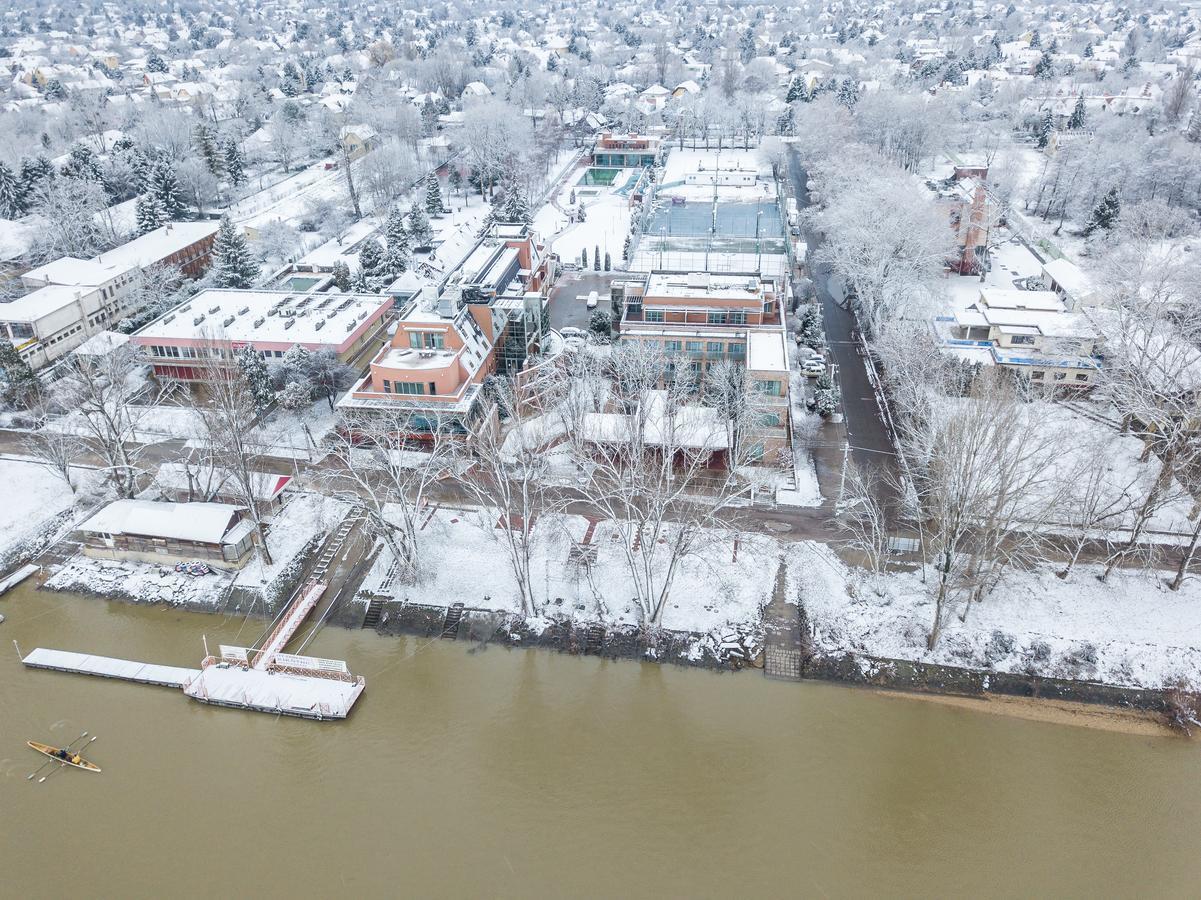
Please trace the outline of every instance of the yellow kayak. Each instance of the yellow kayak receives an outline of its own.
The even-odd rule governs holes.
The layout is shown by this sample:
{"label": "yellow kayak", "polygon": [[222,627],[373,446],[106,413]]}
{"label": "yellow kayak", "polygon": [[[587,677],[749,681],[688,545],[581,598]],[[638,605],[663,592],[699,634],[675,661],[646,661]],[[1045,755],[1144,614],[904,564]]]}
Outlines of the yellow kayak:
{"label": "yellow kayak", "polygon": [[75,753],[68,751],[68,758],[64,759],[60,754],[61,748],[30,740],[26,742],[27,746],[53,759],[63,765],[67,765],[87,771],[99,773],[103,771],[98,766],[80,757],[78,762],[74,761],[76,757]]}

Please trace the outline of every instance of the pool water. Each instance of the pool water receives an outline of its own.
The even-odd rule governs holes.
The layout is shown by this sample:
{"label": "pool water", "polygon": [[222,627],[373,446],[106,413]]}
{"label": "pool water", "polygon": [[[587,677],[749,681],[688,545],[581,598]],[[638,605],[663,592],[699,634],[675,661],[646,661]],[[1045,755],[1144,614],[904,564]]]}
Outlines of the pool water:
{"label": "pool water", "polygon": [[612,185],[622,170],[619,168],[606,168],[590,167],[585,172],[577,184],[591,186],[608,186]]}

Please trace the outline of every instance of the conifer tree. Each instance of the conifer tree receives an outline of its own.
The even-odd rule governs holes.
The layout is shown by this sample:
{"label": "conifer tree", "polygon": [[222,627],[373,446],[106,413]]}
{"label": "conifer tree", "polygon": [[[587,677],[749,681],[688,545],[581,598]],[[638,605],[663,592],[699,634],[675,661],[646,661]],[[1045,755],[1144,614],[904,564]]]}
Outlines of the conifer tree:
{"label": "conifer tree", "polygon": [[411,207],[408,217],[408,231],[412,247],[418,249],[427,247],[432,243],[433,233],[427,214],[421,206],[415,204]]}
{"label": "conifer tree", "polygon": [[225,140],[223,147],[224,167],[232,185],[238,186],[246,182],[246,178],[244,170],[245,164],[244,157],[240,145],[232,136]]}
{"label": "conifer tree", "polygon": [[136,221],[139,234],[145,234],[162,226],[167,220],[166,213],[157,194],[147,193],[138,196],[135,206]]}
{"label": "conifer tree", "polygon": [[595,246],[593,253],[593,266],[594,270],[599,271],[601,267],[601,258],[599,246]]}
{"label": "conifer tree", "polygon": [[40,389],[40,382],[27,361],[21,357],[14,345],[5,339],[0,339],[0,397],[6,405],[18,408],[26,408],[35,400]]}
{"label": "conifer tree", "polygon": [[261,355],[253,347],[248,345],[238,350],[236,356],[238,365],[245,379],[255,406],[260,412],[268,407],[275,396],[267,366]]}
{"label": "conifer tree", "polygon": [[167,221],[175,221],[183,218],[186,210],[183,194],[173,167],[167,159],[160,159],[155,165],[150,175],[148,187],[149,191],[156,194],[163,208]]}
{"label": "conifer tree", "polygon": [[246,289],[252,287],[260,274],[260,266],[251,253],[244,235],[227,216],[222,218],[214,246],[215,287]]}
{"label": "conifer tree", "polygon": [[339,260],[332,266],[332,277],[335,285],[339,291],[348,292],[352,289],[352,279],[349,267],[344,260]]}
{"label": "conifer tree", "polygon": [[224,160],[212,128],[207,122],[201,121],[196,124],[193,131],[193,141],[211,174],[219,178],[223,172]]}
{"label": "conifer tree", "polygon": [[431,172],[427,179],[426,190],[426,211],[431,215],[440,215],[443,208],[443,204],[440,184],[436,173]]}
{"label": "conifer tree", "polygon": [[611,257],[609,251],[606,250],[604,256],[604,271],[611,271]]}
{"label": "conifer tree", "polygon": [[15,219],[19,217],[23,211],[22,206],[22,193],[15,174],[5,163],[0,162],[0,218]]}
{"label": "conifer tree", "polygon": [[1081,93],[1078,97],[1068,122],[1068,128],[1072,130],[1078,130],[1084,127],[1086,120],[1086,112],[1083,95]]}
{"label": "conifer tree", "polygon": [[388,274],[387,263],[384,249],[375,238],[368,238],[361,247],[358,255],[360,267],[360,283],[368,292],[377,293],[385,287]]}
{"label": "conifer tree", "polygon": [[1118,220],[1121,210],[1119,196],[1117,187],[1111,187],[1096,205],[1092,211],[1083,231],[1084,236],[1090,236],[1098,230],[1109,231]]}
{"label": "conifer tree", "polygon": [[1049,109],[1044,111],[1043,116],[1039,123],[1036,134],[1038,149],[1045,149],[1049,144],[1054,131],[1054,124],[1051,111]]}

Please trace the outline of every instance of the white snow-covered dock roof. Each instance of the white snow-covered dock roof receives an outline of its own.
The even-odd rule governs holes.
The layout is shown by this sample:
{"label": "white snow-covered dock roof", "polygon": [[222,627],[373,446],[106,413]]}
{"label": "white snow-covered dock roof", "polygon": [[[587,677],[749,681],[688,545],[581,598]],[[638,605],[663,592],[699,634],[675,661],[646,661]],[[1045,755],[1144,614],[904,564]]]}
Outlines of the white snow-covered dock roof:
{"label": "white snow-covered dock roof", "polygon": [[241,508],[221,503],[175,503],[125,499],[115,501],[95,514],[79,526],[79,530],[87,532],[155,537],[209,544],[221,544],[234,527]]}

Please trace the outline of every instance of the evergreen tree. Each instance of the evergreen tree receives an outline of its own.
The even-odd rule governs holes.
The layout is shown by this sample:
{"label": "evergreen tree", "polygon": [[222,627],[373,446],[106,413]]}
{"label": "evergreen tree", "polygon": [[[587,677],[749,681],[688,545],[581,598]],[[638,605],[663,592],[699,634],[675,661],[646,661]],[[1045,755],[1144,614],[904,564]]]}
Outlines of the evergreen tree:
{"label": "evergreen tree", "polygon": [[222,175],[224,160],[212,128],[207,122],[201,121],[196,124],[193,131],[193,141],[211,174],[218,178]]}
{"label": "evergreen tree", "polygon": [[832,377],[828,370],[821,374],[816,381],[814,399],[816,411],[823,418],[828,418],[837,411],[840,398],[838,389],[834,385]]}
{"label": "evergreen tree", "polygon": [[595,246],[593,253],[593,266],[594,270],[599,271],[601,267],[601,258],[599,246]]}
{"label": "evergreen tree", "polygon": [[311,352],[299,344],[294,344],[283,356],[280,365],[280,369],[282,380],[289,383],[298,382],[311,392],[311,386],[308,380],[308,372],[310,365]]}
{"label": "evergreen tree", "polygon": [[1051,111],[1049,109],[1044,111],[1043,116],[1039,123],[1036,134],[1038,149],[1045,149],[1049,144],[1055,129]]}
{"label": "evergreen tree", "polygon": [[576,211],[576,222],[582,223],[586,221],[587,217],[585,206],[581,204]]}
{"label": "evergreen tree", "polygon": [[279,405],[288,411],[296,411],[306,407],[312,402],[312,395],[311,388],[306,384],[296,381],[288,381],[278,395]]}
{"label": "evergreen tree", "polygon": [[162,226],[167,220],[166,213],[157,195],[152,193],[138,195],[135,207],[138,234],[145,234]]}
{"label": "evergreen tree", "polygon": [[405,226],[405,219],[398,207],[393,207],[388,216],[384,228],[385,250],[385,267],[395,277],[407,271],[411,257],[408,231]]}
{"label": "evergreen tree", "polygon": [[622,254],[622,260],[623,264],[628,264],[630,260],[631,239],[628,233],[624,242]]}
{"label": "evergreen tree", "polygon": [[588,268],[588,252],[585,246],[581,251],[581,268],[586,269]]}
{"label": "evergreen tree", "polygon": [[368,238],[360,248],[358,256],[360,268],[360,283],[369,293],[379,293],[386,285],[389,273],[384,249],[376,238]]}
{"label": "evergreen tree", "polygon": [[805,92],[803,83],[801,79],[797,77],[793,77],[790,82],[788,90],[785,98],[786,102],[790,104],[800,99]]}
{"label": "evergreen tree", "polygon": [[1072,130],[1078,130],[1083,128],[1086,122],[1086,111],[1083,94],[1078,97],[1071,115],[1068,122],[1068,128]]}
{"label": "evergreen tree", "polygon": [[246,381],[255,406],[260,412],[268,407],[275,397],[275,393],[267,366],[261,355],[251,346],[245,346],[236,352],[237,362],[243,376]]}
{"label": "evergreen tree", "polygon": [[606,250],[604,256],[604,264],[603,268],[605,272],[611,271],[611,257],[609,251]]}
{"label": "evergreen tree", "polygon": [[408,231],[413,249],[421,249],[429,247],[433,239],[433,232],[426,212],[421,206],[414,204],[411,208],[408,215]]}
{"label": "evergreen tree", "polygon": [[1195,143],[1201,143],[1201,101],[1199,101],[1192,113],[1185,134],[1188,139]]}
{"label": "evergreen tree", "polygon": [[175,221],[183,218],[186,210],[183,194],[173,167],[167,159],[160,159],[155,165],[151,172],[148,182],[148,191],[156,194],[163,208],[167,221]]}
{"label": "evergreen tree", "polygon": [[463,190],[463,178],[459,169],[456,166],[451,168],[449,179],[449,186],[452,192]]}
{"label": "evergreen tree", "polygon": [[440,215],[442,212],[443,204],[440,184],[436,173],[431,172],[427,179],[425,209],[431,215]]}
{"label": "evergreen tree", "polygon": [[5,339],[0,339],[0,398],[5,404],[17,408],[26,408],[35,400],[40,390],[40,382],[27,361],[22,358],[12,343]]}
{"label": "evergreen tree", "polygon": [[15,219],[19,217],[23,211],[22,193],[15,174],[5,163],[0,162],[0,218]]}
{"label": "evergreen tree", "polygon": [[1090,236],[1098,230],[1110,231],[1119,218],[1121,209],[1117,186],[1113,187],[1105,194],[1093,209],[1083,231],[1084,236]]}
{"label": "evergreen tree", "polygon": [[160,55],[156,53],[152,53],[146,60],[145,68],[147,72],[154,73],[165,73],[169,70],[167,64]]}
{"label": "evergreen tree", "polygon": [[251,254],[244,235],[226,215],[222,220],[215,240],[213,253],[215,274],[214,283],[216,287],[247,289],[253,286],[260,274],[260,266]]}
{"label": "evergreen tree", "polygon": [[245,162],[240,145],[232,136],[225,140],[223,147],[224,166],[230,182],[233,186],[239,186],[247,181],[244,170]]}
{"label": "evergreen tree", "polygon": [[1041,37],[1040,33],[1037,29],[1032,32],[1029,44],[1030,48],[1041,48]]}
{"label": "evergreen tree", "polygon": [[349,267],[344,260],[339,260],[333,264],[332,273],[333,281],[338,290],[344,292],[350,292],[352,285],[352,279]]}
{"label": "evergreen tree", "polygon": [[526,224],[530,224],[532,220],[528,202],[522,189],[515,181],[510,180],[505,185],[498,198],[500,204],[494,204],[496,211],[496,221]]}
{"label": "evergreen tree", "polygon": [[1090,41],[1085,47],[1082,54],[1083,58],[1089,59],[1093,58],[1094,54],[1094,44]]}
{"label": "evergreen tree", "polygon": [[836,101],[848,109],[853,109],[859,99],[859,88],[858,83],[853,79],[847,76],[838,86],[836,97]]}
{"label": "evergreen tree", "polygon": [[1035,78],[1044,80],[1051,79],[1055,73],[1053,58],[1049,52],[1044,52],[1040,57],[1036,65],[1033,73]]}

